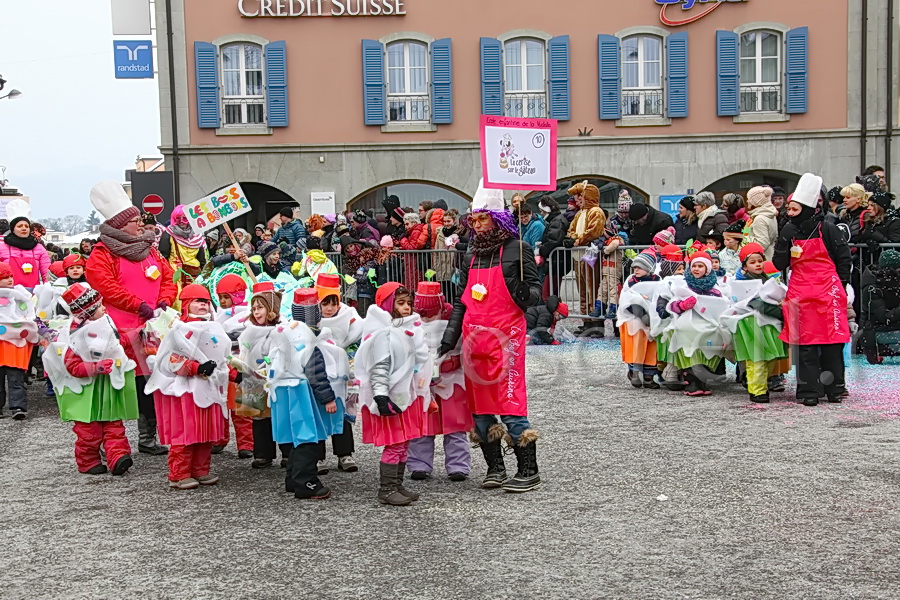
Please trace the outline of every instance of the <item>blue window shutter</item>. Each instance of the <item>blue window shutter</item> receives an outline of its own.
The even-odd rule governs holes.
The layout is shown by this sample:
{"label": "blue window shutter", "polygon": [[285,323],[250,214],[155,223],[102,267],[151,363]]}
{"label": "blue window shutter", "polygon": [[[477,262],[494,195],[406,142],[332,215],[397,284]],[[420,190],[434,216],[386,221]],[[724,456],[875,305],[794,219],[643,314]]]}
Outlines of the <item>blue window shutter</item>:
{"label": "blue window shutter", "polygon": [[569,35],[553,37],[547,42],[549,85],[549,118],[564,121],[570,120],[570,68]]}
{"label": "blue window shutter", "polygon": [[615,120],[621,118],[621,73],[620,40],[614,35],[599,34],[598,39],[599,91],[599,111],[601,120]]}
{"label": "blue window shutter", "polygon": [[452,75],[452,44],[450,38],[446,38],[433,41],[431,45],[431,60],[432,124],[449,124],[453,122]]}
{"label": "blue window shutter", "polygon": [[362,45],[364,125],[384,125],[386,121],[386,97],[384,63],[384,45],[377,41],[363,39]]}
{"label": "blue window shutter", "polygon": [[288,127],[288,98],[286,64],[286,41],[269,42],[265,47],[266,91],[267,123],[269,127]]}
{"label": "blue window shutter", "polygon": [[666,99],[668,118],[683,118],[688,116],[688,32],[680,32],[669,35],[666,40],[667,72],[667,84]]}
{"label": "blue window shutter", "polygon": [[220,128],[220,108],[218,54],[216,46],[210,43],[195,41],[194,45],[197,101],[198,127],[203,128]]}
{"label": "blue window shutter", "polygon": [[785,91],[786,95],[785,110],[786,114],[805,114],[808,110],[808,26],[790,30],[786,35],[785,59],[786,63]]}
{"label": "blue window shutter", "polygon": [[718,30],[716,34],[717,98],[717,115],[722,116],[736,116],[740,114],[739,95],[740,82],[739,67],[739,36],[731,31]]}
{"label": "blue window shutter", "polygon": [[498,39],[481,37],[480,42],[481,72],[482,114],[503,116],[503,77],[502,54],[502,46]]}

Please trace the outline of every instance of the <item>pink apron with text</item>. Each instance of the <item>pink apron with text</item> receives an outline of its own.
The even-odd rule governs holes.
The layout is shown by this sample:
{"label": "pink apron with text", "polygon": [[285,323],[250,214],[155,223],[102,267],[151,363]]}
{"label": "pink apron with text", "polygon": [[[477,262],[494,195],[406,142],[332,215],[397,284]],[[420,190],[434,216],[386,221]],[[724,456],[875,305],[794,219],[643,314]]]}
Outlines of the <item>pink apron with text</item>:
{"label": "pink apron with text", "polygon": [[[31,257],[14,256],[10,253],[9,263],[13,273],[15,285],[20,285],[31,290],[40,283],[43,283],[40,272],[39,264],[39,260],[34,250],[31,250]],[[31,265],[30,273],[25,273],[23,266],[26,263]]]}
{"label": "pink apron with text", "polygon": [[[525,373],[526,323],[524,313],[513,300],[507,287],[500,264],[484,269],[474,269],[474,256],[468,274],[468,282],[461,299],[466,308],[462,328],[463,341],[461,358],[465,375],[470,409],[473,414],[528,416]],[[472,293],[473,286],[482,284],[487,290],[482,300],[475,300]],[[502,247],[499,260],[502,265]]]}
{"label": "pink apron with text", "polygon": [[800,257],[791,259],[791,269],[786,298],[783,304],[784,327],[780,335],[781,340],[792,345],[844,344],[850,341],[847,307],[848,300],[845,289],[838,276],[834,265],[821,238],[802,240],[794,240],[794,244],[802,249]]}
{"label": "pink apron with text", "polygon": [[[158,262],[151,253],[147,258],[139,262],[131,261],[120,257],[116,257],[119,280],[127,290],[150,305],[156,309],[162,282],[161,276],[154,280],[148,278],[145,273],[147,268],[154,265],[162,271]],[[106,304],[106,309],[116,326],[121,336],[121,343],[125,347],[127,355],[137,361],[136,375],[141,376],[150,374],[146,361],[146,355],[140,334],[145,322],[140,318],[136,312],[127,312]]]}

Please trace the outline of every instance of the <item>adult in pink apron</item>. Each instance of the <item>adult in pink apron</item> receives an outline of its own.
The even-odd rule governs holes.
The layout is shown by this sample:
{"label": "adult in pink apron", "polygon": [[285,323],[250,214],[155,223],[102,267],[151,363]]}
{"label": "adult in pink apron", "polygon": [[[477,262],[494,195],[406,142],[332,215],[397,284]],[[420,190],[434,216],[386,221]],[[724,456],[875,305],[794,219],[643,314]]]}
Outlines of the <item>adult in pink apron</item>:
{"label": "adult in pink apron", "polygon": [[[474,232],[469,247],[471,255],[464,260],[460,277],[460,292],[441,344],[441,354],[448,352],[462,340],[461,357],[469,401],[488,471],[482,485],[487,488],[501,487],[508,492],[526,492],[540,485],[536,456],[537,433],[529,424],[525,375],[526,328],[524,309],[540,302],[541,290],[532,248],[518,239],[516,223],[511,213],[505,210],[502,195],[498,190],[485,190],[480,186],[473,202],[473,211],[469,219]],[[501,444],[506,434],[519,462],[514,478],[507,479]]]}
{"label": "adult in pink apron", "polygon": [[816,405],[821,397],[826,396],[829,402],[840,402],[846,392],[844,374],[843,347],[850,339],[847,305],[848,298],[845,289],[850,277],[850,253],[844,237],[836,226],[823,220],[816,210],[817,195],[802,195],[798,185],[798,192],[794,194],[788,208],[789,223],[784,226],[775,248],[774,263],[781,270],[790,269],[786,299],[783,304],[784,326],[780,339],[792,346],[791,351],[797,367],[797,399],[810,407]]}
{"label": "adult in pink apron", "polygon": [[48,276],[50,261],[47,250],[32,233],[31,224],[28,218],[20,215],[10,220],[10,230],[0,241],[0,261],[8,263],[12,271],[15,285],[21,285],[30,290],[39,284],[48,282]]}
{"label": "adult in pink apron", "polygon": [[150,228],[144,231],[139,213],[117,182],[102,182],[91,190],[91,200],[95,207],[107,220],[100,226],[100,242],[94,247],[86,265],[85,276],[90,286],[101,294],[105,308],[115,324],[127,355],[137,363],[136,373],[139,413],[139,452],[153,454],[165,454],[167,449],[156,442],[156,418],[153,397],[145,393],[144,389],[149,371],[147,364],[147,348],[141,332],[146,321],[153,316],[155,309],[171,305],[175,300],[177,288],[173,281],[174,271],[154,246],[156,232]]}

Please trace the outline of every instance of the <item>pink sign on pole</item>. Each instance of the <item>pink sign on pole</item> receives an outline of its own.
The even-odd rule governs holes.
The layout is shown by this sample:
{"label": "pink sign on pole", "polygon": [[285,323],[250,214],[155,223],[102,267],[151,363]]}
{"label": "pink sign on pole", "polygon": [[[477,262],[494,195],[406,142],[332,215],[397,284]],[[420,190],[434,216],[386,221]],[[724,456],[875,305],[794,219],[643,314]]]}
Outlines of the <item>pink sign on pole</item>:
{"label": "pink sign on pole", "polygon": [[482,169],[485,188],[513,190],[556,190],[557,152],[557,121],[552,119],[524,118],[482,115],[480,121],[480,137]]}

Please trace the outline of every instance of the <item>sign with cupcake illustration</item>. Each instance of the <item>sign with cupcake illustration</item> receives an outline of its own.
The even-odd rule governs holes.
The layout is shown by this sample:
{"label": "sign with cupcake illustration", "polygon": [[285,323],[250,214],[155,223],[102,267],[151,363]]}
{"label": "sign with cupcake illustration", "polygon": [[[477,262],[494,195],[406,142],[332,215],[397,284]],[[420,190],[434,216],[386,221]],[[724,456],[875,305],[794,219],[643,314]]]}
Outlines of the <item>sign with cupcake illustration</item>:
{"label": "sign with cupcake illustration", "polygon": [[480,133],[482,168],[485,188],[520,190],[524,189],[552,191],[556,189],[557,132],[557,121],[549,119],[521,118],[481,115]]}

